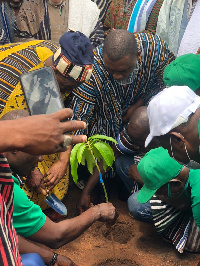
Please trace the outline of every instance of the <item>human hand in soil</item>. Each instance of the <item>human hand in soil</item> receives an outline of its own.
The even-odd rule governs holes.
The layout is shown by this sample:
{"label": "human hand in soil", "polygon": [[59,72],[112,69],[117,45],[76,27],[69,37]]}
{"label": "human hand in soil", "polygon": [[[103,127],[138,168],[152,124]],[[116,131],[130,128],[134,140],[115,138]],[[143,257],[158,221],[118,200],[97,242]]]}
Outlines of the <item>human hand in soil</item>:
{"label": "human hand in soil", "polygon": [[56,266],[76,266],[76,265],[72,260],[67,257],[60,255],[58,255],[55,265]]}
{"label": "human hand in soil", "polygon": [[110,226],[114,224],[116,221],[119,215],[116,209],[113,205],[114,204],[107,202],[109,203],[102,203],[94,206],[94,208],[98,208],[99,213],[100,217],[98,220],[102,222],[105,222],[109,224]]}
{"label": "human hand in soil", "polygon": [[70,154],[72,149],[72,145],[71,144],[66,152],[61,153],[59,158],[58,161],[53,164],[44,176],[45,180],[44,182],[47,189],[47,193],[54,188],[63,177],[66,173],[69,162]]}
{"label": "human hand in soil", "polygon": [[136,164],[132,164],[129,169],[129,178],[132,179],[137,182],[141,184],[143,184],[143,182],[139,173],[137,169],[137,165]]}

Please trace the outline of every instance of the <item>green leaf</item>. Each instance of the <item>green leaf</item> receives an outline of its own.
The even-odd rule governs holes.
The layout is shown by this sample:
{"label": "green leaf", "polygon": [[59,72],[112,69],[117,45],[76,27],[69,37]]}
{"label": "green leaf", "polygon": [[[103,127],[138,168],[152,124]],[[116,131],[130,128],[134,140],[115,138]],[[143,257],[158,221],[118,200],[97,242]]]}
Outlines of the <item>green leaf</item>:
{"label": "green leaf", "polygon": [[77,157],[79,165],[80,164],[82,160],[82,156],[84,151],[86,147],[86,144],[85,143],[81,143],[81,146],[80,144],[79,148],[77,152]]}
{"label": "green leaf", "polygon": [[89,149],[85,149],[83,154],[85,159],[87,163],[87,167],[90,173],[93,174],[93,169],[95,165],[95,161],[94,158],[91,153]]}
{"label": "green leaf", "polygon": [[77,171],[78,166],[77,153],[79,149],[79,147],[83,144],[85,143],[79,143],[75,145],[72,150],[70,156],[71,173],[71,174],[75,183],[77,183],[78,178]]}
{"label": "green leaf", "polygon": [[70,156],[70,162],[72,168],[73,166],[73,164],[77,156],[77,154],[78,150],[83,143],[79,143],[75,145],[72,150]]}
{"label": "green leaf", "polygon": [[114,155],[114,153],[112,149],[107,143],[101,141],[96,143],[95,142],[94,146],[100,153],[103,159],[107,165],[108,166],[112,167],[113,162],[115,158]]}
{"label": "green leaf", "polygon": [[105,139],[105,140],[113,142],[117,144],[117,142],[114,138],[103,135],[94,135],[88,138],[89,141],[95,139]]}
{"label": "green leaf", "polygon": [[94,155],[98,162],[100,162],[101,159],[103,159],[101,154],[97,148],[93,145],[92,150]]}
{"label": "green leaf", "polygon": [[73,180],[76,184],[78,180],[77,167],[78,169],[78,161],[76,157],[75,156],[75,160],[73,162],[73,168],[71,164],[71,174],[73,178]]}

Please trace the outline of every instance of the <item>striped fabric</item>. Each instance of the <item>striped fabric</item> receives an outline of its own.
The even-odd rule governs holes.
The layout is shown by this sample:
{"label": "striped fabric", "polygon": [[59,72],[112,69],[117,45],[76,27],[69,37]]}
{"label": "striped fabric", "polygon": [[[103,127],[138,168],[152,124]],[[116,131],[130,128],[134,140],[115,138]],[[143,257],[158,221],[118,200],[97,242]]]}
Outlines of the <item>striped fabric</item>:
{"label": "striped fabric", "polygon": [[193,218],[192,223],[189,231],[189,235],[185,248],[185,250],[191,252],[200,252],[200,232],[199,227],[196,223],[194,219]]}
{"label": "striped fabric", "polygon": [[13,193],[14,189],[13,182],[10,169],[7,161],[3,154],[0,154],[0,265],[9,266],[17,265],[21,265],[21,260],[18,249],[18,245],[17,236],[14,228],[13,227]]}
{"label": "striped fabric", "polygon": [[131,3],[125,5],[123,0],[112,0],[105,17],[104,25],[105,29],[109,29],[113,28],[118,29],[127,29],[132,12],[133,9],[137,0],[128,1]]}
{"label": "striped fabric", "polygon": [[15,19],[14,10],[12,10],[6,1],[1,1],[0,4],[0,45],[6,44],[14,41],[14,21]]}
{"label": "striped fabric", "polygon": [[[22,73],[27,72],[40,63],[42,63],[36,51],[38,47],[46,47],[54,53],[56,51],[57,47],[51,43],[47,41],[37,41],[36,44],[33,40],[33,42],[25,43],[22,49],[12,52],[14,48],[21,47],[20,43],[12,44],[5,46],[0,46],[0,113],[1,113],[5,105],[8,98],[12,92],[16,87],[19,81],[19,78]],[[7,55],[8,56],[4,56],[4,54]]]}
{"label": "striped fabric", "polygon": [[164,1],[165,0],[157,0],[152,10],[147,22],[146,27],[145,29],[150,32],[155,34],[156,32],[157,23],[160,10]]}
{"label": "striped fabric", "polygon": [[105,19],[106,13],[112,0],[91,0],[96,3],[96,4],[100,10],[99,20],[103,23]]}
{"label": "striped fabric", "polygon": [[174,55],[169,51],[166,45],[158,36],[147,33],[141,33],[137,34],[134,34],[137,40],[141,54],[138,60],[138,66],[133,83],[125,86],[121,86],[114,80],[113,76],[109,74],[105,67],[103,60],[103,45],[97,47],[94,51],[95,58],[94,59],[93,73],[89,82],[85,83],[73,91],[74,96],[72,100],[74,112],[74,118],[84,120],[88,125],[88,129],[87,133],[90,135],[97,134],[101,134],[110,136],[116,139],[119,133],[122,129],[122,114],[126,111],[129,106],[134,104],[138,99],[143,98],[147,102],[150,97],[158,93],[163,86],[163,72],[165,67],[174,59]]}
{"label": "striped fabric", "polygon": [[153,219],[154,220],[154,224],[158,233],[165,239],[171,242],[180,253],[183,253],[186,244],[188,239],[189,231],[191,226],[192,220],[192,215],[191,210],[185,212],[174,208],[171,206],[163,202],[154,195],[150,201]]}

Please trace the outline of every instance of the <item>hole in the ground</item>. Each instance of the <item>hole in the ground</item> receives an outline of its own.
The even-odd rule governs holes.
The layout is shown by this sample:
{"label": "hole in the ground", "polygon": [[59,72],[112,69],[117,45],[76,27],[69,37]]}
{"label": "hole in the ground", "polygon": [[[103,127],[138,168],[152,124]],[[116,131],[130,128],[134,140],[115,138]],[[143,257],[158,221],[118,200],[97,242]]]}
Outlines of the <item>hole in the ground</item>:
{"label": "hole in the ground", "polygon": [[116,264],[115,259],[106,259],[106,260],[101,262],[97,264],[92,265],[94,266],[118,266],[122,265],[131,266],[138,266],[140,265],[136,262],[129,259],[119,259],[118,257],[117,262]]}
{"label": "hole in the ground", "polygon": [[105,238],[109,240],[111,240],[110,230],[112,232],[114,241],[122,244],[126,244],[133,236],[131,229],[128,224],[124,224],[120,223],[121,224],[116,223],[113,227],[112,225],[112,229],[103,227],[102,229],[102,233]]}

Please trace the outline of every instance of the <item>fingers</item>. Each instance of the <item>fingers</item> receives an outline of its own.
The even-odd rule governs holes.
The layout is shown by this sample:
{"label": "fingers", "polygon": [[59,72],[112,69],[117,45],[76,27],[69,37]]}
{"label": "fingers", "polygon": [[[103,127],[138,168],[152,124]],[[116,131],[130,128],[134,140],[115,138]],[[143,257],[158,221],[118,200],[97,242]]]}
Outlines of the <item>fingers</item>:
{"label": "fingers", "polygon": [[85,135],[78,135],[76,136],[72,136],[72,144],[75,144],[85,142],[87,141],[87,136]]}
{"label": "fingers", "polygon": [[86,123],[82,121],[70,120],[69,121],[63,122],[62,121],[62,126],[63,132],[75,131],[78,130],[85,129],[86,127]]}
{"label": "fingers", "polygon": [[66,118],[71,118],[73,115],[73,110],[69,108],[65,108],[63,109],[58,111],[50,115],[52,116],[59,119],[61,121],[68,119]]}

